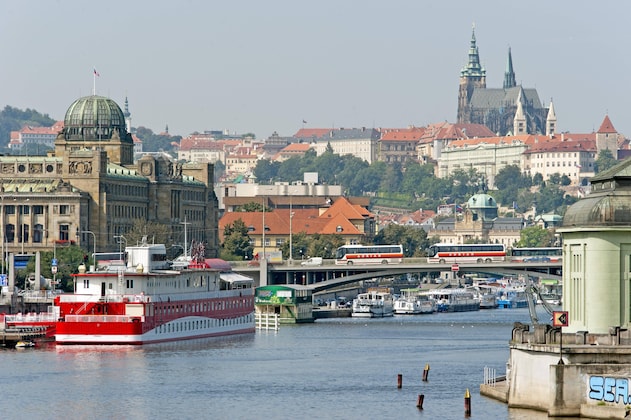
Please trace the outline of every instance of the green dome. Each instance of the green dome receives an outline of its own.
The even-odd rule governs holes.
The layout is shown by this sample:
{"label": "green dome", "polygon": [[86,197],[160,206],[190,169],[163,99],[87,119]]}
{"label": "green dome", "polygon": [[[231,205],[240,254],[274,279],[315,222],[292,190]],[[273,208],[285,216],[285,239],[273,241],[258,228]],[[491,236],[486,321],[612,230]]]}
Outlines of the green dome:
{"label": "green dome", "polygon": [[497,204],[495,200],[492,196],[482,193],[473,195],[468,201],[467,204],[470,209],[477,209],[494,208],[498,208]]}
{"label": "green dome", "polygon": [[67,110],[64,120],[64,128],[66,140],[88,141],[108,141],[113,138],[125,139],[127,134],[124,115],[120,107],[112,99],[94,95],[77,99]]}

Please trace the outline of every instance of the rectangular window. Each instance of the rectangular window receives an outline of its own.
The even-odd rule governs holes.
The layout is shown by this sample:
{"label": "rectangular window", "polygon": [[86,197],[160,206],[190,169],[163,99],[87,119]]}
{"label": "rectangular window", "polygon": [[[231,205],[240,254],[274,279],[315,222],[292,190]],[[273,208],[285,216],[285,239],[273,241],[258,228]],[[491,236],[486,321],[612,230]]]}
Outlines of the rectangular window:
{"label": "rectangular window", "polygon": [[69,214],[69,206],[67,205],[60,205],[59,208],[59,214],[60,214],[64,215]]}
{"label": "rectangular window", "polygon": [[59,240],[64,241],[68,241],[69,239],[69,225],[64,225],[59,225]]}
{"label": "rectangular window", "polygon": [[44,214],[44,206],[40,205],[34,205],[33,208],[33,214],[35,214],[39,215]]}

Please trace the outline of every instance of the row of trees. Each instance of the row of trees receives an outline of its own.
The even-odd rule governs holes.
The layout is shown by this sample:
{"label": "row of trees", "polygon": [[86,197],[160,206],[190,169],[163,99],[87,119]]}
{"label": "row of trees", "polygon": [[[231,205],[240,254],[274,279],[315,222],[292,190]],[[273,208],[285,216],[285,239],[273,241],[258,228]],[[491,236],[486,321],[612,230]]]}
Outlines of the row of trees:
{"label": "row of trees", "polygon": [[[409,162],[402,167],[399,163],[388,165],[383,162],[374,162],[370,164],[359,158],[349,155],[341,156],[332,152],[330,147],[320,157],[311,149],[302,157],[294,157],[282,162],[260,160],[253,173],[261,183],[279,181],[290,182],[303,179],[304,172],[318,172],[320,183],[337,184],[342,185],[346,194],[353,196],[388,194],[397,194],[407,196],[414,210],[421,208],[435,208],[441,204],[463,203],[474,194],[485,188],[486,181],[483,175],[474,168],[454,171],[449,177],[439,178],[435,176],[434,165]],[[555,174],[544,182],[542,175],[538,173],[531,177],[522,173],[517,164],[503,167],[497,174],[495,180],[496,189],[490,192],[503,206],[514,207],[523,212],[535,206],[539,213],[554,212],[563,213],[565,207],[575,201],[571,196],[567,196],[563,188],[571,183],[566,175]],[[601,166],[609,166],[609,162],[603,162]]]}
{"label": "row of trees", "polygon": [[[425,230],[418,227],[390,224],[378,232],[374,239],[374,244],[402,244],[405,257],[421,257],[426,256],[426,251],[430,245],[440,241],[439,237],[428,237]],[[344,244],[343,238],[339,235],[308,235],[304,232],[296,232],[292,237],[291,259],[300,260],[314,256],[318,256],[327,259],[335,258],[335,250]],[[220,257],[226,260],[251,260],[253,249],[247,228],[241,220],[237,220],[233,224],[226,227],[226,235],[222,247]],[[522,229],[520,240],[514,246],[519,247],[544,247],[558,245],[558,240],[553,231],[539,226],[533,226]],[[284,260],[290,259],[289,241],[285,241],[281,248]]]}

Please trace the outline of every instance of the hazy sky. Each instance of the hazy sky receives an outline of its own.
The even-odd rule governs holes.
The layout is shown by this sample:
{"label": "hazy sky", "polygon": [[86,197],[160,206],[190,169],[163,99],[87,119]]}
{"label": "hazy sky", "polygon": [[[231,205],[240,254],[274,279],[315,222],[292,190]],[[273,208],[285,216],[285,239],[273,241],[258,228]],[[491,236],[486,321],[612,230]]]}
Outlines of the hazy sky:
{"label": "hazy sky", "polygon": [[35,109],[60,121],[73,100],[93,93],[93,67],[99,71],[95,93],[114,99],[122,108],[127,95],[133,126],[145,126],[158,133],[168,124],[170,134],[186,136],[194,131],[223,130],[239,133],[253,132],[261,139],[276,131],[282,136],[291,136],[307,122],[306,127],[401,127],[456,120],[459,74],[466,61],[474,21],[481,60],[487,72],[487,87],[502,87],[508,47],[511,46],[517,83],[537,90],[546,107],[553,98],[560,131],[586,133],[597,129],[607,113],[618,131],[631,137],[630,98],[631,89],[631,1],[510,1],[502,0],[452,1],[393,0],[243,1],[194,0],[184,1],[146,0],[56,0],[20,1],[0,0],[0,106]]}

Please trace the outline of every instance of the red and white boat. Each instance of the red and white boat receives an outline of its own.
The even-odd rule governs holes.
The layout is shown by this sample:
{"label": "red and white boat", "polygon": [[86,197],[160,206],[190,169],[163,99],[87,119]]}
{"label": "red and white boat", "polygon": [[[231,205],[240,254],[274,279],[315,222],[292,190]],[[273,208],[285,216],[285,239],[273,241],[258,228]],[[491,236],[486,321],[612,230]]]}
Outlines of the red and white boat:
{"label": "red and white boat", "polygon": [[55,332],[56,342],[62,344],[143,344],[246,333],[253,333],[255,329],[253,279],[231,272],[229,264],[221,260],[203,258],[203,245],[197,246],[191,256],[172,263],[166,260],[166,249],[164,245],[148,244],[144,241],[143,245],[126,247],[126,261],[110,261],[104,266],[97,266],[95,270],[87,271],[83,268],[74,276],[75,293],[56,296],[53,309],[57,317]]}

